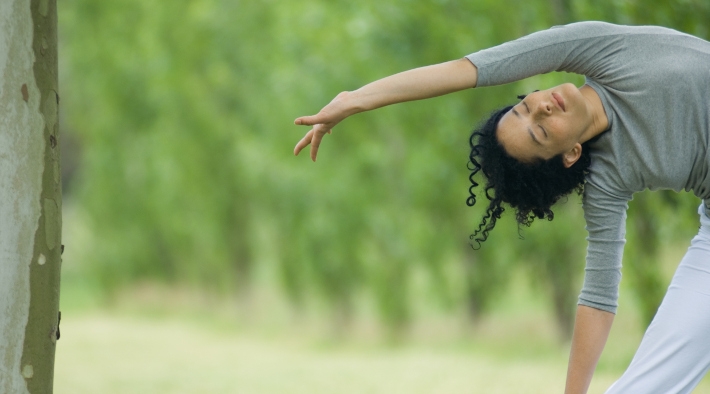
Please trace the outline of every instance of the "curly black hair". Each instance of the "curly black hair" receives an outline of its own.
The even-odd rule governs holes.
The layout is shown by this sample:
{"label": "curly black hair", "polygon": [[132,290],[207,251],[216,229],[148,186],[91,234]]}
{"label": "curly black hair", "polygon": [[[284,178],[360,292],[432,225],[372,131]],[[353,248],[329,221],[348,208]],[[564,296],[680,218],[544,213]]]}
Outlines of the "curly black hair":
{"label": "curly black hair", "polygon": [[[499,142],[495,131],[502,116],[514,107],[508,106],[492,112],[489,118],[482,122],[472,133],[469,140],[471,149],[468,166],[470,172],[469,179],[471,183],[466,204],[473,207],[478,200],[473,190],[480,184],[474,179],[480,170],[487,180],[483,191],[490,202],[480,224],[470,238],[479,248],[505,210],[502,204],[506,203],[516,210],[516,219],[519,225],[529,226],[535,218],[552,220],[555,216],[551,208],[559,199],[574,191],[582,195],[585,180],[591,161],[589,145],[592,141],[583,143],[581,157],[571,167],[565,168],[561,154],[547,160],[540,159],[532,163],[523,163],[510,156]],[[472,244],[473,249],[478,249]]]}

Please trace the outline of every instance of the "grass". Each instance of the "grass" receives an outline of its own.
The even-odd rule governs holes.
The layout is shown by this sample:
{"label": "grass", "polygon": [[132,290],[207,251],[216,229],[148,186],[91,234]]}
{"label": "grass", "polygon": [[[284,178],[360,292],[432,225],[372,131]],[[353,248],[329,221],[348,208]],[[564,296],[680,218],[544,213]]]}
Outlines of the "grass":
{"label": "grass", "polygon": [[[152,320],[145,318],[96,314],[84,316],[62,325],[63,334],[57,356],[55,393],[153,393],[395,393],[546,393],[560,391],[564,381],[564,363],[559,361],[502,360],[474,352],[465,352],[410,346],[377,349],[348,346],[326,348],[298,343],[288,339],[267,340],[256,335],[233,334],[178,320]],[[605,386],[613,381],[614,375],[603,374],[599,383]]]}
{"label": "grass", "polygon": [[[55,375],[55,394],[132,393],[168,394],[189,393],[307,393],[311,394],[326,393],[540,393],[563,392],[568,347],[557,343],[549,317],[534,308],[519,310],[512,301],[474,327],[437,315],[418,320],[409,332],[397,341],[386,341],[377,325],[364,319],[358,320],[346,334],[336,335],[326,320],[313,315],[301,316],[272,301],[260,301],[246,307],[228,300],[211,298],[203,294],[152,285],[136,287],[122,293],[106,307],[88,306],[76,300],[87,294],[71,288],[63,294],[62,336],[57,349]],[[589,393],[602,393],[622,373],[640,339],[632,318],[618,318]],[[695,393],[710,393],[710,382],[704,381]]]}

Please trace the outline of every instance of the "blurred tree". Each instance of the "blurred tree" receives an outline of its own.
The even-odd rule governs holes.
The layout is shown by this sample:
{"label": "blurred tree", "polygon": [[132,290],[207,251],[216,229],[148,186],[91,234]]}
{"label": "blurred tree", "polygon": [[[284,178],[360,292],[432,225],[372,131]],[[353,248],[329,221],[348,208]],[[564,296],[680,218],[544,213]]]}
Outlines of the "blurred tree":
{"label": "blurred tree", "polygon": [[224,37],[223,26],[230,26],[226,21],[218,27],[213,24],[222,11],[213,1],[184,2],[183,6],[165,7],[160,3],[132,1],[106,5],[87,0],[76,0],[68,3],[63,26],[69,45],[66,52],[72,63],[68,77],[81,75],[68,93],[68,101],[75,104],[67,111],[74,128],[88,147],[81,169],[82,187],[76,193],[94,220],[92,226],[97,232],[94,245],[95,269],[106,287],[146,277],[162,278],[206,285],[216,291],[247,286],[251,269],[251,220],[250,185],[244,173],[249,165],[240,153],[239,134],[234,132],[242,124],[230,112],[247,98],[234,94],[241,82],[231,74],[249,68],[231,54],[231,38]]}
{"label": "blurred tree", "polygon": [[694,229],[693,223],[697,223],[696,209],[699,203],[697,198],[687,193],[681,194],[666,190],[655,192],[646,191],[635,195],[629,208],[628,217],[628,244],[625,261],[625,270],[628,274],[628,280],[634,292],[639,306],[643,327],[648,326],[653,318],[663,298],[670,279],[663,268],[661,257],[663,246],[678,240],[690,238]]}
{"label": "blurred tree", "polygon": [[465,304],[468,315],[472,322],[476,323],[483,314],[489,311],[495,301],[505,290],[514,267],[511,261],[515,261],[518,257],[513,255],[503,255],[501,251],[486,247],[482,247],[475,253],[471,253],[470,249],[466,249],[461,257],[463,264],[463,275],[465,283],[464,292]]}
{"label": "blurred tree", "polygon": [[660,251],[663,240],[660,233],[660,226],[662,222],[662,216],[657,214],[665,208],[658,205],[659,200],[647,192],[636,194],[628,212],[630,218],[629,223],[632,227],[628,237],[630,250],[626,254],[626,270],[629,274],[629,280],[637,296],[637,301],[640,305],[642,321],[644,327],[650,324],[665,293],[666,282],[660,266]]}
{"label": "blurred tree", "polygon": [[554,12],[554,19],[556,24],[566,24],[574,21],[572,13],[572,0],[550,0],[550,3]]}
{"label": "blurred tree", "polygon": [[556,321],[560,338],[564,341],[571,340],[577,301],[584,264],[584,253],[586,248],[584,223],[579,196],[574,195],[557,204],[555,210],[555,219],[551,222],[541,222],[533,224],[535,229],[523,230],[524,241],[520,243],[517,249],[522,262],[526,263],[529,276],[533,283],[549,296]]}

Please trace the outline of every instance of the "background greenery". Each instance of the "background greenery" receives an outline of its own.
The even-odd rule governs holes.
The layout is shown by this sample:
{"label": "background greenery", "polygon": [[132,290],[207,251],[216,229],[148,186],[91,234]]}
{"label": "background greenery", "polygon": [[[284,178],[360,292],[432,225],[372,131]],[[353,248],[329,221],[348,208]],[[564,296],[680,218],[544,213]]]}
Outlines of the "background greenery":
{"label": "background greenery", "polygon": [[[316,165],[304,156],[292,157],[292,147],[307,129],[292,126],[294,117],[315,113],[336,94],[402,70],[450,60],[553,25],[591,19],[628,24],[662,24],[708,39],[710,4],[704,0],[607,1],[577,0],[496,1],[488,0],[375,1],[307,0],[290,1],[178,0],[168,3],[155,0],[63,0],[60,5],[60,72],[65,214],[64,294],[77,303],[113,303],[120,292],[146,282],[193,289],[248,304],[265,288],[272,289],[299,316],[315,311],[329,315],[335,332],[345,332],[370,312],[394,339],[407,330],[424,312],[464,317],[475,324],[502,305],[497,301],[523,283],[549,307],[558,339],[568,339],[583,272],[586,236],[579,200],[575,195],[557,208],[554,222],[535,223],[531,228],[518,229],[511,217],[501,221],[481,250],[472,251],[468,237],[481,218],[481,206],[467,208],[467,137],[473,125],[494,108],[515,101],[515,95],[569,81],[582,84],[581,76],[551,73],[501,87],[472,90],[422,102],[407,103],[356,116],[342,123],[324,143]],[[628,305],[644,323],[650,320],[678,261],[662,259],[685,246],[697,228],[696,197],[666,192],[638,194],[630,206],[624,285],[639,301]]]}

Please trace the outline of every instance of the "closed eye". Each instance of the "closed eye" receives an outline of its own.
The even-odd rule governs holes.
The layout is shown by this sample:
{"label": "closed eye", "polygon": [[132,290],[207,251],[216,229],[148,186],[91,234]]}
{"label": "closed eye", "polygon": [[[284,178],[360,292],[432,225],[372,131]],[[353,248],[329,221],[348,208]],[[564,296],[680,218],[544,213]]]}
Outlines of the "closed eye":
{"label": "closed eye", "polygon": [[[546,138],[548,136],[547,131],[541,125],[537,125],[541,128],[542,131]],[[528,112],[529,114],[530,112],[530,110],[526,102],[524,101],[522,102],[526,108]]]}
{"label": "closed eye", "polygon": [[545,128],[540,125],[538,125],[541,129],[545,136],[546,138],[548,135],[546,131]]}

